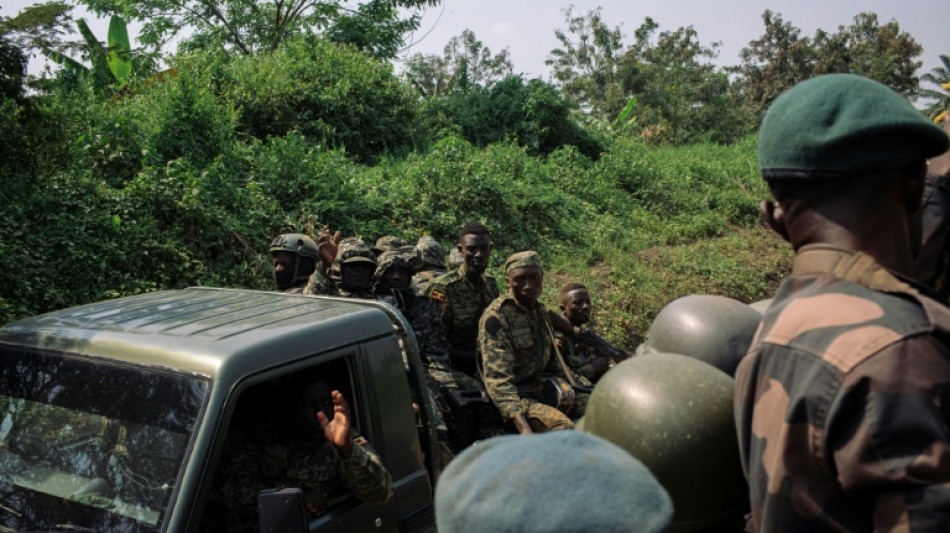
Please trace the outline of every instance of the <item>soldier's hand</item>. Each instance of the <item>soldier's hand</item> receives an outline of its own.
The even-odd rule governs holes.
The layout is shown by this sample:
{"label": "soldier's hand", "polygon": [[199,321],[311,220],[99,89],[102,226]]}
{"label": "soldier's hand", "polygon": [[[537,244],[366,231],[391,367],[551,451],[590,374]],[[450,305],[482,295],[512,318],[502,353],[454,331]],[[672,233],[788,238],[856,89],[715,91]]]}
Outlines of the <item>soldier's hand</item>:
{"label": "soldier's hand", "polygon": [[[930,159],[928,167],[928,172],[945,177],[950,177],[950,150],[934,158]],[[945,133],[950,137],[950,114],[946,114],[941,125]]]}
{"label": "soldier's hand", "polygon": [[318,249],[322,263],[327,267],[334,261],[338,251],[338,245],[342,237],[339,230],[335,232],[331,235],[329,226],[325,226],[318,240]]}
{"label": "soldier's hand", "polygon": [[353,447],[353,441],[349,434],[351,426],[351,421],[350,406],[343,396],[339,391],[335,390],[330,393],[334,404],[334,417],[330,421],[323,412],[317,411],[317,417],[323,428],[326,440],[336,446],[341,456],[345,459],[349,457],[352,453]]}
{"label": "soldier's hand", "polygon": [[520,435],[527,435],[534,434],[530,427],[524,414],[520,413],[513,416],[512,420],[517,430]]}

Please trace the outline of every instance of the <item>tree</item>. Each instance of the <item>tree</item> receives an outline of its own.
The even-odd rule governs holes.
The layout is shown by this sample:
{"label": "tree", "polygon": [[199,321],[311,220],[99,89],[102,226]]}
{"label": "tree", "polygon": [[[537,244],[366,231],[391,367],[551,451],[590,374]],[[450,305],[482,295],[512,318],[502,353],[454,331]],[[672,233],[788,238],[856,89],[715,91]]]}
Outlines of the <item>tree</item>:
{"label": "tree", "polygon": [[941,54],[939,58],[941,62],[941,66],[935,67],[921,77],[922,81],[935,85],[940,89],[920,89],[920,96],[927,100],[931,100],[925,111],[930,118],[934,119],[945,112],[950,111],[950,56]]}
{"label": "tree", "polygon": [[[272,50],[289,37],[300,34],[321,34],[331,40],[353,44],[371,55],[387,58],[393,57],[403,42],[403,36],[418,27],[420,18],[416,10],[438,4],[441,0],[214,0],[145,0],[138,2],[123,0],[78,0],[98,15],[121,14],[142,24],[140,41],[158,49],[171,37],[182,35],[184,48],[204,47],[213,44],[248,55],[264,50]],[[401,10],[410,12],[404,19]]]}
{"label": "tree", "polygon": [[508,47],[495,54],[479,40],[471,30],[466,29],[459,35],[451,38],[445,47],[442,56],[415,54],[407,61],[404,76],[424,96],[444,95],[456,89],[464,91],[473,86],[488,88],[513,73],[513,68]]}
{"label": "tree", "polygon": [[757,116],[761,116],[776,97],[796,84],[816,75],[831,73],[855,73],[880,81],[906,97],[916,94],[919,81],[915,74],[921,63],[916,60],[923,48],[906,32],[902,32],[896,20],[881,26],[875,13],[859,13],[849,27],[840,26],[835,34],[818,28],[813,38],[803,37],[800,29],[782,19],[781,15],[767,10],[762,14],[766,32],[741,51],[742,64],[737,68],[743,97]]}
{"label": "tree", "polygon": [[[615,116],[624,106],[639,81],[637,65],[625,52],[624,37],[620,27],[611,28],[602,19],[600,9],[590,11],[585,15],[575,15],[571,7],[563,11],[568,30],[555,29],[555,35],[562,46],[551,51],[545,63],[552,68],[552,79],[565,95],[582,111],[602,118]],[[646,18],[655,27],[652,19]]]}

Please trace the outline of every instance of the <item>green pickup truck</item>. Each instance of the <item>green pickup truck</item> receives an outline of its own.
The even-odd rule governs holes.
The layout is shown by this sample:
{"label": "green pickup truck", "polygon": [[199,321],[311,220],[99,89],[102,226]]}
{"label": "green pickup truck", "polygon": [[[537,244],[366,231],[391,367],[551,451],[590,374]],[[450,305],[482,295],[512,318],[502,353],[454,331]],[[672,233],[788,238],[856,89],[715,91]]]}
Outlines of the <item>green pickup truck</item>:
{"label": "green pickup truck", "polygon": [[[273,421],[281,420],[280,403],[273,400],[296,375],[326,375],[351,403],[354,426],[375,448],[393,478],[393,497],[384,505],[367,504],[344,492],[327,499],[325,513],[309,520],[309,531],[433,531],[433,461],[436,438],[433,407],[427,395],[415,337],[403,317],[391,307],[375,302],[240,290],[195,288],[145,294],[97,303],[21,320],[0,329],[0,531],[219,531],[222,520],[218,482],[227,468],[229,444],[242,431],[255,433],[257,438],[282,438],[259,413],[273,408]],[[249,409],[258,413],[257,420],[244,412]]]}

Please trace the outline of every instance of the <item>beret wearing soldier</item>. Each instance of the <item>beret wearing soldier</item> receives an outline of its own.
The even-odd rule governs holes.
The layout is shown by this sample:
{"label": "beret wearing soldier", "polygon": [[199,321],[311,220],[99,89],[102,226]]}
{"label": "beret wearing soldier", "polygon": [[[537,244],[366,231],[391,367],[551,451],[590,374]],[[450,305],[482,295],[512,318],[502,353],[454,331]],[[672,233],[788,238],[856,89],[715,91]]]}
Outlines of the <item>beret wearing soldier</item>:
{"label": "beret wearing soldier", "polygon": [[645,466],[622,449],[599,437],[574,431],[564,431],[530,436],[502,436],[489,439],[469,448],[453,460],[443,473],[436,488],[435,503],[437,528],[442,533],[495,532],[656,532],[664,530],[672,516],[672,504],[665,490]]}
{"label": "beret wearing soldier", "polygon": [[852,177],[871,171],[876,172],[896,169],[911,162],[944,152],[948,145],[947,135],[928,120],[905,99],[881,83],[853,74],[829,74],[816,77],[797,85],[776,99],[763,119],[758,138],[758,161],[765,180],[823,180]]}

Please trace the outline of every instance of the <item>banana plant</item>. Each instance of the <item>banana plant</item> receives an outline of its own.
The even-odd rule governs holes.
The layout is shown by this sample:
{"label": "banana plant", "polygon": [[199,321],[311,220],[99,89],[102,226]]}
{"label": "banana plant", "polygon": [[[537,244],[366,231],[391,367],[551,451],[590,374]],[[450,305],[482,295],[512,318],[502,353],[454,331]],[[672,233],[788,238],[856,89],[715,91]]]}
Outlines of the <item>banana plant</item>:
{"label": "banana plant", "polygon": [[113,85],[120,91],[130,83],[132,73],[131,52],[131,46],[125,22],[120,16],[111,16],[107,40],[105,48],[93,33],[84,19],[79,19],[76,23],[78,30],[86,42],[88,53],[92,66],[88,67],[79,61],[69,57],[58,51],[45,48],[44,53],[54,62],[83,76],[92,74],[94,78],[96,89],[102,91]]}

